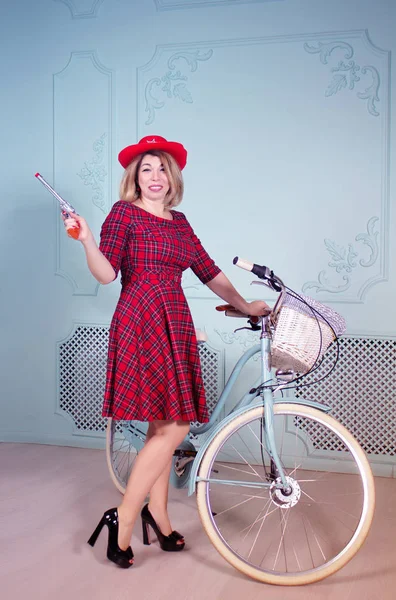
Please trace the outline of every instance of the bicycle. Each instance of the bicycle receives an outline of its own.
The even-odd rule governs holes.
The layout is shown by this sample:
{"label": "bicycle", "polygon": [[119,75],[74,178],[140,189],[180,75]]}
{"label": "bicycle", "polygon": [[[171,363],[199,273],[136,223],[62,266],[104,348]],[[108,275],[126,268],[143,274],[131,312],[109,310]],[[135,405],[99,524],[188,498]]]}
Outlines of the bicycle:
{"label": "bicycle", "polygon": [[[260,332],[260,343],[245,352],[235,365],[208,423],[191,427],[190,433],[196,436],[211,432],[197,452],[189,438],[175,451],[172,481],[177,488],[188,484],[190,495],[196,492],[198,510],[204,529],[215,548],[231,565],[246,575],[262,582],[281,585],[301,585],[318,581],[338,571],[356,554],[368,534],[373,516],[375,501],[374,482],[370,466],[363,450],[345,427],[329,415],[330,407],[291,396],[284,399],[283,394],[296,386],[304,386],[303,377],[317,369],[328,346],[341,333],[342,325],[328,322],[337,314],[325,307],[290,290],[266,267],[235,258],[234,264],[252,272],[262,280],[253,283],[266,285],[280,294],[269,316],[248,319],[250,328]],[[106,445],[108,465],[114,482],[120,491],[124,489],[134,457],[143,446],[147,424],[136,422],[120,423],[109,420]],[[217,423],[231,390],[246,363],[256,354],[260,354],[261,376],[226,416]],[[227,306],[226,316],[247,317]],[[294,337],[295,345],[290,344],[290,337]]]}

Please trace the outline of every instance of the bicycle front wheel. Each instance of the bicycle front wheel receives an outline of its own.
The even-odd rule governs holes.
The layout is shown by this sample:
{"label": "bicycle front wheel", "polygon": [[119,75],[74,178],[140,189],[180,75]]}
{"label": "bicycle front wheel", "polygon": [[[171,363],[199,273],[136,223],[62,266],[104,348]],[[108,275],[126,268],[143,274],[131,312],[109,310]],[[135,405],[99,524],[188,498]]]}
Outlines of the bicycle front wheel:
{"label": "bicycle front wheel", "polygon": [[198,470],[197,493],[198,510],[205,530],[216,549],[230,564],[245,574],[259,581],[279,585],[302,585],[320,580],[337,571],[353,557],[367,536],[373,517],[375,498],[373,477],[365,454],[351,433],[331,416],[308,406],[282,403],[274,405],[274,432],[277,450],[290,486],[287,496],[280,488],[280,477],[270,454],[264,431],[264,408],[260,406],[250,408],[226,424],[215,436],[206,450]]}

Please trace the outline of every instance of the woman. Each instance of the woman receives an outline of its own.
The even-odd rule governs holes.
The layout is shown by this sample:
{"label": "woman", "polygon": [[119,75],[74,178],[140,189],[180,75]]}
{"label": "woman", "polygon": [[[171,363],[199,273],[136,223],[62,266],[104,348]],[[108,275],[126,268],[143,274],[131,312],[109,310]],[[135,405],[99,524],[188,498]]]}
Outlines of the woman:
{"label": "woman", "polygon": [[193,322],[181,285],[182,272],[190,267],[203,283],[222,299],[248,315],[263,315],[269,308],[263,301],[246,302],[205,251],[183,213],[173,210],[182,200],[183,186],[181,171],[186,164],[187,152],[182,145],[159,136],[148,136],[120,151],[119,161],[125,169],[120,188],[121,200],[115,203],[103,224],[99,249],[85,220],[77,215],[64,219],[65,227],[80,226],[79,240],[84,246],[89,270],[100,283],[107,284],[114,280],[121,269],[122,291],[111,324],[103,416],[115,419],[129,419],[149,422],[146,444],[136,458],[121,505],[106,512],[89,541],[92,547],[105,523],[109,531],[107,557],[121,567],[128,568],[133,564],[133,554],[129,544],[134,524],[145,498],[149,493],[149,502],[141,512],[143,527],[144,543],[149,543],[149,526],[153,529],[163,551],[181,551],[184,547],[184,536],[172,530],[167,511],[169,475],[174,451],[188,434],[190,421],[208,422],[208,417]]}

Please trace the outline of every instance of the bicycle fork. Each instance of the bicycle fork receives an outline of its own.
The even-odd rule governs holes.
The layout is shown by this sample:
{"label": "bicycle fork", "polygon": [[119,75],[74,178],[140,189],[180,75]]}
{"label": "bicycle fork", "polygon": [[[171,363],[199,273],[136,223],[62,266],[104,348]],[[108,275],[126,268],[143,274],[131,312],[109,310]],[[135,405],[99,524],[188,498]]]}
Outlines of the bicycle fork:
{"label": "bicycle fork", "polygon": [[[282,485],[279,485],[285,495],[289,495],[292,491],[287,479],[277,451],[274,432],[274,406],[272,389],[264,387],[261,393],[262,395],[264,407],[264,431],[267,450],[271,460],[271,471],[273,474],[275,465],[277,475],[281,479]],[[262,329],[260,338],[261,352],[261,370],[263,383],[271,380],[270,347],[271,343],[270,339],[271,335],[269,325],[269,317],[263,317],[262,322]]]}

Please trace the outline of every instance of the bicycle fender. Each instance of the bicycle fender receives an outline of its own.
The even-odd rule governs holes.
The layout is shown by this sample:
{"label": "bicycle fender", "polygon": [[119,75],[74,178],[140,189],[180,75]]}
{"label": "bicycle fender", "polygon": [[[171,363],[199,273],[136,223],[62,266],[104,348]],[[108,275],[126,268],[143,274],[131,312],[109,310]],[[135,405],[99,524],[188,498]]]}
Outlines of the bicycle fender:
{"label": "bicycle fender", "polygon": [[288,403],[302,405],[311,407],[321,411],[322,412],[328,413],[332,410],[330,406],[312,401],[296,398],[292,396],[290,397],[281,398],[274,400],[274,404]]}

